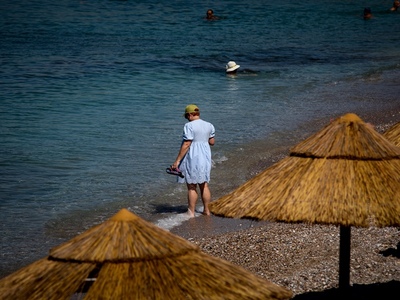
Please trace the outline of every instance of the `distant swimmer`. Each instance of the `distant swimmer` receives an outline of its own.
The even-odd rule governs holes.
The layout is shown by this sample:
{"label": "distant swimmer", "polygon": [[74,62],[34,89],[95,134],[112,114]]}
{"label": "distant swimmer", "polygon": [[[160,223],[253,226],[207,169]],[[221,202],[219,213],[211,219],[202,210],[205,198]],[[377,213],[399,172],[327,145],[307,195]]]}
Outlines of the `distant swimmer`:
{"label": "distant swimmer", "polygon": [[393,3],[393,5],[390,9],[390,11],[397,11],[400,6],[400,2],[399,0],[395,0]]}
{"label": "distant swimmer", "polygon": [[213,10],[212,9],[208,9],[206,13],[206,17],[204,17],[208,20],[218,20],[221,18],[215,15],[214,14]]}
{"label": "distant swimmer", "polygon": [[371,19],[373,17],[372,14],[371,9],[369,7],[365,7],[367,8],[364,8],[363,16],[364,20]]}
{"label": "distant swimmer", "polygon": [[[226,65],[225,67],[226,71],[226,75],[227,75],[230,77],[236,77],[240,67],[241,66],[235,63],[237,62],[233,61],[229,61]],[[258,74],[260,72],[249,69],[241,69],[240,74],[243,75],[247,75],[254,76]]]}
{"label": "distant swimmer", "polygon": [[233,61],[229,61],[226,65],[226,73],[229,74],[236,74],[237,71],[240,67],[240,65],[238,65]]}

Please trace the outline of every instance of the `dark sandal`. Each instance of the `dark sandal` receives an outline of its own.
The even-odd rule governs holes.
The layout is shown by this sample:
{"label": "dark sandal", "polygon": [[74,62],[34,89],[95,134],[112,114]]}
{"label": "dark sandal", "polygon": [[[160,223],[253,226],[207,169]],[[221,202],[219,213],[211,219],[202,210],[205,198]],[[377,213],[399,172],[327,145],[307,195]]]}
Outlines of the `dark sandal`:
{"label": "dark sandal", "polygon": [[180,176],[178,177],[184,178],[184,176],[180,170],[178,169],[180,168],[177,168],[173,169],[172,167],[168,167],[166,170],[167,173],[173,175]]}

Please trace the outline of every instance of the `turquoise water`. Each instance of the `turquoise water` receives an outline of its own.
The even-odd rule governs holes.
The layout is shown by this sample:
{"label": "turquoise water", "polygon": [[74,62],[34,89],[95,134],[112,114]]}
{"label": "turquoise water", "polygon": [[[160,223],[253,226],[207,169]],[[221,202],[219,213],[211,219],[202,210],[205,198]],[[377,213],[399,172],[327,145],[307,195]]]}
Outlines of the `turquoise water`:
{"label": "turquoise water", "polygon": [[[260,1],[159,1],[32,1],[0,2],[0,214],[1,246],[0,277],[47,254],[50,248],[103,220],[125,207],[142,217],[168,229],[183,221],[179,216],[186,208],[185,187],[175,183],[174,177],[166,174],[164,169],[175,160],[180,143],[184,121],[182,114],[186,104],[197,103],[202,111],[202,117],[216,126],[216,145],[213,149],[214,166],[211,185],[214,196],[222,193],[222,186],[232,185],[244,179],[241,170],[249,160],[262,159],[256,147],[242,151],[243,147],[276,136],[276,143],[294,141],[305,133],[303,125],[314,120],[326,121],[347,112],[363,113],[369,111],[398,107],[400,103],[400,59],[399,50],[400,12],[390,13],[391,1],[335,1],[323,2],[312,0],[298,2]],[[225,74],[225,65],[230,59],[241,65],[239,75],[232,77]],[[203,19],[208,8],[212,8],[222,20],[208,21]],[[367,22],[361,18],[364,6],[370,6],[375,17]],[[232,159],[238,160],[237,168],[232,168]]]}

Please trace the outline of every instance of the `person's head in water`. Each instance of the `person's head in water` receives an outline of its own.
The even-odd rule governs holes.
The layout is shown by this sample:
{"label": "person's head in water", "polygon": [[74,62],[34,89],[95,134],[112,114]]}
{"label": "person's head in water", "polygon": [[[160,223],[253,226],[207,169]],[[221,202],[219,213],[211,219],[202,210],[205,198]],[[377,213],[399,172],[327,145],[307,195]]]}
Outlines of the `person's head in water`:
{"label": "person's head in water", "polygon": [[219,17],[214,15],[214,13],[212,9],[208,9],[206,13],[206,19],[211,20],[215,20],[219,19]]}
{"label": "person's head in water", "polygon": [[400,2],[399,0],[395,0],[393,3],[393,5],[390,9],[390,11],[397,11],[400,6]]}
{"label": "person's head in water", "polygon": [[235,74],[240,67],[240,65],[238,65],[233,61],[229,61],[226,66],[226,73],[229,74]]}
{"label": "person's head in water", "polygon": [[370,19],[372,17],[372,13],[370,8],[369,7],[365,7],[367,8],[364,8],[363,17],[365,19]]}

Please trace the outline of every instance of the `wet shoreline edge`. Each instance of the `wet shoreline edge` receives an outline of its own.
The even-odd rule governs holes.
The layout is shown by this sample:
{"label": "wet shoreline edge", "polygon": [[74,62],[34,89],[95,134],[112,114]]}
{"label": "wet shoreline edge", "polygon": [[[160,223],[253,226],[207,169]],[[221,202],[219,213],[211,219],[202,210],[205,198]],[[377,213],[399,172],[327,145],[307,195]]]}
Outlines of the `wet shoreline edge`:
{"label": "wet shoreline edge", "polygon": [[[236,180],[235,183],[228,184],[226,177],[223,182],[219,178],[219,174],[213,176],[216,180],[212,183],[213,201],[224,195],[237,187],[263,170],[269,167],[281,159],[288,155],[290,148],[294,146],[301,140],[309,136],[311,131],[310,128],[317,128],[317,131],[327,124],[322,120],[315,120],[310,122],[306,125],[310,132],[305,133],[302,138],[297,137],[297,141],[291,137],[287,138],[286,141],[280,142],[279,145],[274,145],[259,157],[254,159],[248,166],[245,172],[240,180]],[[209,217],[205,216],[201,216],[184,222],[180,225],[171,229],[171,232],[185,238],[190,239],[202,238],[206,236],[217,236],[222,234],[266,225],[269,222],[261,222],[252,220],[223,218],[214,216]],[[376,130],[381,133],[400,120],[400,104],[389,110],[369,111],[359,114],[364,122],[372,123]],[[255,147],[264,151],[265,141],[258,142],[256,141],[248,147]],[[237,161],[234,159],[229,159],[229,161]],[[202,205],[200,200],[197,205]],[[217,171],[213,170],[214,174]]]}

